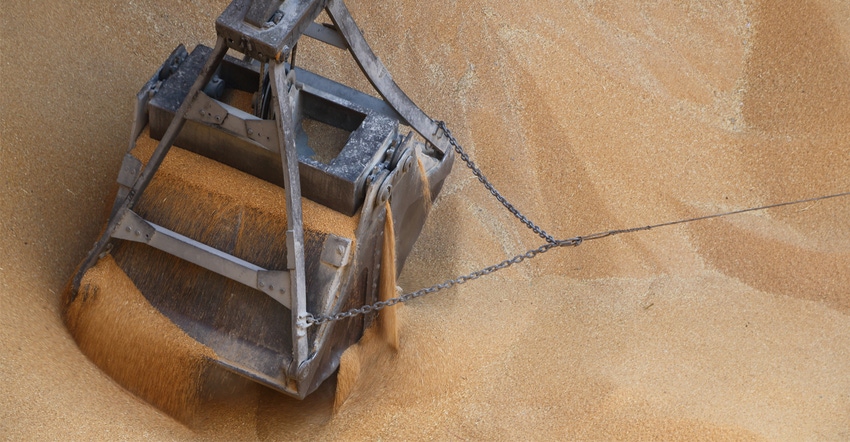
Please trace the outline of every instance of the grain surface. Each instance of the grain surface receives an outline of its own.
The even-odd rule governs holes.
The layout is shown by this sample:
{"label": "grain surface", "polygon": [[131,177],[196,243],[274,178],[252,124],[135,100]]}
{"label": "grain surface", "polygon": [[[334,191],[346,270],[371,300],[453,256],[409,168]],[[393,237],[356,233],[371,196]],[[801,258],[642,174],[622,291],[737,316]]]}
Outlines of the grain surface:
{"label": "grain surface", "polygon": [[[347,400],[332,417],[333,388],[299,404],[261,388],[200,408],[205,425],[191,430],[124,390],[85,357],[61,321],[59,293],[103,226],[102,213],[126,146],[134,94],[178,43],[212,45],[214,20],[227,1],[39,2],[6,3],[0,12],[0,242],[0,374],[0,439],[21,440],[415,440],[430,439],[525,440],[847,440],[850,436],[850,283],[850,202],[839,199],[607,239],[549,253],[529,263],[398,308],[399,353],[379,352],[361,372]],[[751,0],[664,2],[514,1],[446,2],[348,0],[348,6],[370,42],[406,93],[434,118],[445,120],[494,185],[550,233],[565,237],[850,190],[850,4],[840,0]],[[520,227],[458,162],[398,282],[409,291],[479,268],[539,245],[540,239]],[[349,55],[308,40],[298,49],[299,64],[368,91]]]}

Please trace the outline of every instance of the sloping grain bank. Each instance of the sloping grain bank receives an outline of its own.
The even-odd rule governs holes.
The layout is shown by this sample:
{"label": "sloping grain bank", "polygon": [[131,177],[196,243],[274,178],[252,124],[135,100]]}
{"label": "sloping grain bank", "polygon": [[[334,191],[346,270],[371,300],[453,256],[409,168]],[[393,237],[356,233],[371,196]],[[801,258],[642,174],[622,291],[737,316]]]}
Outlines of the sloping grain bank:
{"label": "sloping grain bank", "polygon": [[[0,12],[0,288],[0,439],[288,440],[293,439],[484,439],[849,440],[850,428],[850,199],[835,199],[609,238],[551,252],[531,262],[400,308],[401,352],[377,358],[335,418],[328,416],[326,391],[301,404],[260,388],[206,405],[192,430],[128,394],[82,355],[60,319],[59,292],[104,223],[103,209],[127,141],[133,95],[177,43],[213,43],[213,23],[226,1],[38,2],[6,3]],[[584,1],[377,2],[350,0],[348,7],[404,90],[435,118],[444,119],[501,192],[555,236],[566,237],[850,190],[850,3],[837,0],[787,1],[596,2]],[[540,240],[517,224],[458,163],[399,282],[407,291],[488,265],[540,244]],[[310,66],[361,87],[354,64],[343,54],[310,58],[307,46],[298,57]]]}

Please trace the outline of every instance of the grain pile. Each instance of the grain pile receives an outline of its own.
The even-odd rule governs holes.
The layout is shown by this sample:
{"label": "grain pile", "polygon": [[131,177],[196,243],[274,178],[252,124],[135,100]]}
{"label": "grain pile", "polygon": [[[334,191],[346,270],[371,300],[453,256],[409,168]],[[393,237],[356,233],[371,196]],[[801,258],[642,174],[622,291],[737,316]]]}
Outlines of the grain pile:
{"label": "grain pile", "polygon": [[[212,42],[212,22],[227,2],[202,5],[144,0],[130,3],[90,2],[84,7],[44,2],[9,4],[0,13],[0,75],[8,87],[0,97],[0,217],[2,249],[11,258],[0,263],[0,368],[5,394],[0,401],[0,434],[11,439],[203,439],[236,440],[513,439],[846,440],[850,435],[850,331],[847,275],[850,264],[850,203],[835,200],[613,238],[550,253],[536,261],[406,305],[398,311],[400,352],[378,352],[334,417],[332,384],[301,404],[260,388],[234,399],[200,406],[202,428],[191,431],[121,389],[83,356],[60,321],[58,293],[102,226],[98,217],[120,161],[135,92],[177,43]],[[850,5],[839,0],[690,2],[534,2],[517,9],[517,2],[375,2],[349,0],[352,13],[402,89],[435,118],[444,120],[501,192],[552,234],[566,236],[640,225],[850,189]],[[407,291],[488,265],[537,245],[541,240],[522,230],[457,163],[398,282]],[[318,43],[299,47],[299,63],[362,88],[369,87],[343,52],[316,58]]]}
{"label": "grain pile", "polygon": [[[239,206],[241,211],[256,212],[258,218],[265,218],[269,222],[286,224],[285,189],[246,175],[240,172],[188,151],[175,147],[169,151],[151,186],[163,189],[158,192],[168,196],[170,187],[175,194],[179,188],[183,193],[209,200],[216,200],[227,206]],[[359,214],[352,217],[348,217],[304,198],[302,202],[303,221],[305,230],[334,234],[346,238],[354,238],[354,232],[359,222]],[[144,163],[148,161],[159,141],[150,138],[146,130],[138,139],[132,153]],[[151,205],[173,203],[168,201],[152,201]],[[192,205],[192,198],[188,198],[179,204]],[[179,213],[179,207],[173,210]]]}
{"label": "grain pile", "polygon": [[184,422],[191,422],[202,387],[202,377],[214,355],[208,348],[196,342],[151,306],[123,271],[116,264],[108,255],[84,275],[78,294],[66,310],[66,322],[70,331],[84,353],[118,383],[127,387],[130,391]]}

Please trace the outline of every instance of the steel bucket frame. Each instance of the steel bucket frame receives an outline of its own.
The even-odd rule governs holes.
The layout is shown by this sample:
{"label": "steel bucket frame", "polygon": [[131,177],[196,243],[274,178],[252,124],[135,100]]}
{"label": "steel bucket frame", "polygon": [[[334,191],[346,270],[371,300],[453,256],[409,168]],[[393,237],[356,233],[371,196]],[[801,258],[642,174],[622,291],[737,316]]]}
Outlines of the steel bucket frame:
{"label": "steel bucket frame", "polygon": [[[157,119],[168,122],[154,152],[144,168],[139,160],[128,153],[119,175],[119,191],[106,228],[72,279],[72,293],[78,292],[83,274],[109,252],[114,239],[143,243],[265,293],[290,311],[292,350],[276,373],[259,369],[244,361],[217,361],[226,368],[297,398],[303,398],[336,370],[342,350],[358,337],[346,332],[346,342],[333,343],[335,323],[325,323],[310,331],[307,321],[309,289],[305,273],[305,243],[302,209],[302,179],[326,184],[308,188],[310,198],[349,216],[360,209],[363,216],[375,218],[367,229],[375,229],[376,221],[386,215],[378,205],[395,196],[399,200],[413,197],[402,182],[416,157],[410,136],[362,141],[366,143],[396,143],[386,156],[372,159],[352,176],[298,159],[296,127],[301,112],[298,96],[317,96],[331,103],[355,103],[349,108],[368,107],[378,125],[385,119],[411,127],[428,143],[418,149],[433,159],[427,178],[432,200],[436,196],[451,168],[454,153],[439,126],[405,95],[366,42],[342,0],[234,0],[216,21],[217,40],[178,109],[158,114],[152,111],[151,90],[160,72],[139,93],[130,147],[145,126]],[[272,161],[248,161],[242,170],[283,185],[286,195],[286,269],[265,269],[150,222],[133,210],[172,146],[178,140],[186,123],[225,134],[229,145],[242,143]],[[224,56],[230,48],[268,66],[273,120],[238,113],[203,92],[227,61]],[[383,100],[376,99],[291,66],[287,62],[302,34],[349,50]],[[400,269],[424,223],[424,218],[402,228],[397,240]],[[321,259],[340,262],[340,257],[324,257],[326,250],[348,251],[349,243],[332,237]],[[335,25],[330,28],[313,23],[324,9]],[[181,46],[172,56],[171,61],[186,56]],[[279,164],[273,174],[267,164]],[[208,155],[216,158],[222,151]]]}

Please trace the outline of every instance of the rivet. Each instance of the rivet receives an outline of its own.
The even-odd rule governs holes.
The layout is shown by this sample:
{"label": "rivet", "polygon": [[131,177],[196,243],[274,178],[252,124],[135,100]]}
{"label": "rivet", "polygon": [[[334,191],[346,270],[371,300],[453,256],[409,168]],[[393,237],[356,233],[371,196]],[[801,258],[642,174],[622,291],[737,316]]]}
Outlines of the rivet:
{"label": "rivet", "polygon": [[253,135],[254,133],[255,132],[251,129],[249,129],[248,132],[249,135]]}
{"label": "rivet", "polygon": [[259,282],[259,287],[261,287],[261,288],[265,286],[266,285],[262,282]]}
{"label": "rivet", "polygon": [[140,236],[141,232],[138,230],[136,230],[135,233],[136,236]]}

